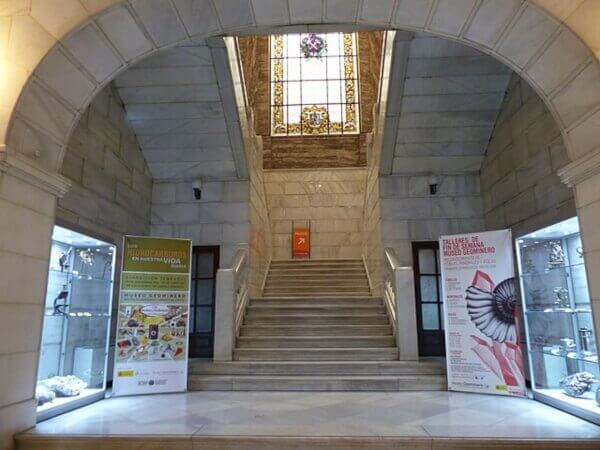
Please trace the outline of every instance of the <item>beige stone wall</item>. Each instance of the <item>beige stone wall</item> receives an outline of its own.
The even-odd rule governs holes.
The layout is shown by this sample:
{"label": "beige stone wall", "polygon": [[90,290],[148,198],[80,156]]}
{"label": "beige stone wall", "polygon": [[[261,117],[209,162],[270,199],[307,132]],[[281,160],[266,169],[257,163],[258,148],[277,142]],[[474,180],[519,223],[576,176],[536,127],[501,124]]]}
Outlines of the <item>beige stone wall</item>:
{"label": "beige stone wall", "polygon": [[478,175],[471,174],[457,175],[440,175],[436,175],[438,189],[436,195],[431,195],[429,191],[430,176],[380,176],[379,183],[381,210],[381,226],[384,246],[393,248],[402,264],[412,265],[412,241],[436,241],[442,235],[483,230],[484,225]]}
{"label": "beige stone wall", "polygon": [[183,180],[155,182],[153,190],[151,229],[151,234],[157,236],[191,239],[194,245],[220,245],[220,267],[230,267],[232,257],[240,243],[247,243],[249,230],[248,211],[249,185],[248,181],[203,181],[202,186],[202,197],[200,201],[194,198],[192,182]]}
{"label": "beige stone wall", "polygon": [[310,220],[311,234],[311,257],[315,259],[340,258],[360,258],[362,249],[362,222],[366,171],[362,169],[330,169],[314,170],[273,170],[265,171],[265,187],[273,241],[273,259],[291,259],[291,239],[292,221],[299,226],[305,226]]}
{"label": "beige stone wall", "polygon": [[262,146],[258,138],[247,139],[246,152],[250,176],[249,209],[250,231],[249,251],[250,255],[250,296],[261,295],[263,283],[273,254],[273,243],[267,203],[265,184],[265,175],[263,169],[263,157]]}
{"label": "beige stone wall", "polygon": [[481,170],[481,188],[486,229],[493,229],[511,227],[516,235],[522,234],[576,215],[572,190],[562,183],[556,173],[568,163],[568,156],[557,124],[539,97],[528,84],[516,75],[512,76]]}
{"label": "beige stone wall", "polygon": [[[3,218],[0,227],[0,262],[4,276],[0,283],[0,313],[6,320],[0,339],[0,409],[0,448],[11,448],[12,433],[35,425],[34,387],[36,378],[42,327],[43,302],[45,297],[50,241],[53,225],[58,222],[120,245],[123,234],[147,234],[149,230],[152,180],[141,152],[124,116],[123,106],[116,92],[109,86],[100,93],[86,110],[76,128],[68,145],[61,173],[73,183],[64,197],[55,202],[56,197],[6,173],[0,176],[0,214]],[[110,366],[108,373],[113,374]]]}
{"label": "beige stone wall", "polygon": [[35,425],[35,410],[34,389],[38,363],[44,300],[45,296],[51,231],[54,223],[55,196],[4,172],[0,176],[0,262],[3,271],[0,280],[0,313],[4,319],[0,332],[0,449],[12,449],[12,434]]}
{"label": "beige stone wall", "polygon": [[369,148],[368,157],[368,164],[366,170],[364,200],[362,254],[366,264],[372,290],[374,294],[381,294],[383,285],[383,250],[381,230],[381,216],[379,182],[379,170],[381,147],[380,143],[381,139],[381,133],[374,132],[373,137],[379,144]]}
{"label": "beige stone wall", "polygon": [[72,181],[72,186],[65,196],[59,200],[56,212],[57,221],[79,227],[83,230],[109,240],[120,247],[123,234],[147,235],[149,231],[152,188],[152,177],[140,148],[126,118],[122,102],[114,88],[110,85],[101,91],[84,113],[74,132],[68,145],[61,173]]}

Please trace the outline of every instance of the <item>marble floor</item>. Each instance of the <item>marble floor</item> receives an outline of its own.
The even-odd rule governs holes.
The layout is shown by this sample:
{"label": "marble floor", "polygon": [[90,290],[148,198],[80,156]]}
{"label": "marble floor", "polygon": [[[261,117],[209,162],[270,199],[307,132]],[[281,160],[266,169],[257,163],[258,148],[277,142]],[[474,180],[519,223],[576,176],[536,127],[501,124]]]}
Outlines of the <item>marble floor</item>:
{"label": "marble floor", "polygon": [[397,437],[433,438],[440,437],[554,439],[600,439],[600,427],[532,400],[474,394],[439,392],[365,393],[251,392],[199,392],[176,394],[111,398],[40,423],[24,434],[31,436],[73,435],[118,436],[128,435],[179,436],[207,437],[214,436]]}

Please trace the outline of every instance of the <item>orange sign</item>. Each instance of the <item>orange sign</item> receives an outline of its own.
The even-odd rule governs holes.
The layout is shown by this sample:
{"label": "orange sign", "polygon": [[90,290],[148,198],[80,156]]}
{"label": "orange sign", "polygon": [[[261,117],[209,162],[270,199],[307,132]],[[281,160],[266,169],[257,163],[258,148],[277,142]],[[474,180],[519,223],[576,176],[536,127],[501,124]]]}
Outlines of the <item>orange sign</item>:
{"label": "orange sign", "polygon": [[293,228],[293,238],[292,257],[308,257],[310,253],[310,232],[308,228]]}

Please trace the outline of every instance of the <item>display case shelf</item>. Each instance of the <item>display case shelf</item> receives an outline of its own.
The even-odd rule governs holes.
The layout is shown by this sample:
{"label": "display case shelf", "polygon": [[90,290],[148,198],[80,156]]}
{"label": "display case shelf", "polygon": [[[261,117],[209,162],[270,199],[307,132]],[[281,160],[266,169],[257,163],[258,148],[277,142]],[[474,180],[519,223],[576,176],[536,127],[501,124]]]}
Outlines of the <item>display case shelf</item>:
{"label": "display case shelf", "polygon": [[565,353],[563,352],[559,353],[555,353],[550,350],[538,350],[532,349],[531,352],[550,356],[560,358],[564,358],[577,361],[596,364],[598,363],[598,354],[585,355],[575,352],[569,352]]}
{"label": "display case shelf", "polygon": [[584,262],[578,262],[573,264],[569,264],[553,267],[540,268],[540,270],[535,272],[525,272],[520,275],[523,277],[537,276],[541,275],[559,272],[560,270],[567,272],[568,270],[572,270],[585,269],[585,265]]}
{"label": "display case shelf", "polygon": [[591,308],[546,308],[544,309],[529,309],[525,311],[526,314],[537,313],[547,314],[550,313],[575,314],[591,314]]}
{"label": "display case shelf", "polygon": [[109,278],[105,278],[97,276],[81,274],[77,273],[61,271],[56,269],[50,269],[50,273],[56,276],[63,276],[67,278],[70,278],[74,280],[89,281],[101,281],[112,284],[113,280]]}

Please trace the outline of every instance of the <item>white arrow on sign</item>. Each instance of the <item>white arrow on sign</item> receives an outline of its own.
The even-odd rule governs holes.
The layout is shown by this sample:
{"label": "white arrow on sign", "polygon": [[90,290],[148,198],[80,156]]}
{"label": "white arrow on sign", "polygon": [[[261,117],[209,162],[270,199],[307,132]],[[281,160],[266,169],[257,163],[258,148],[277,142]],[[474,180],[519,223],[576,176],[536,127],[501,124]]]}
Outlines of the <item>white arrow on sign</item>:
{"label": "white arrow on sign", "polygon": [[303,237],[299,238],[298,244],[304,244],[306,242],[305,238],[301,238]]}

